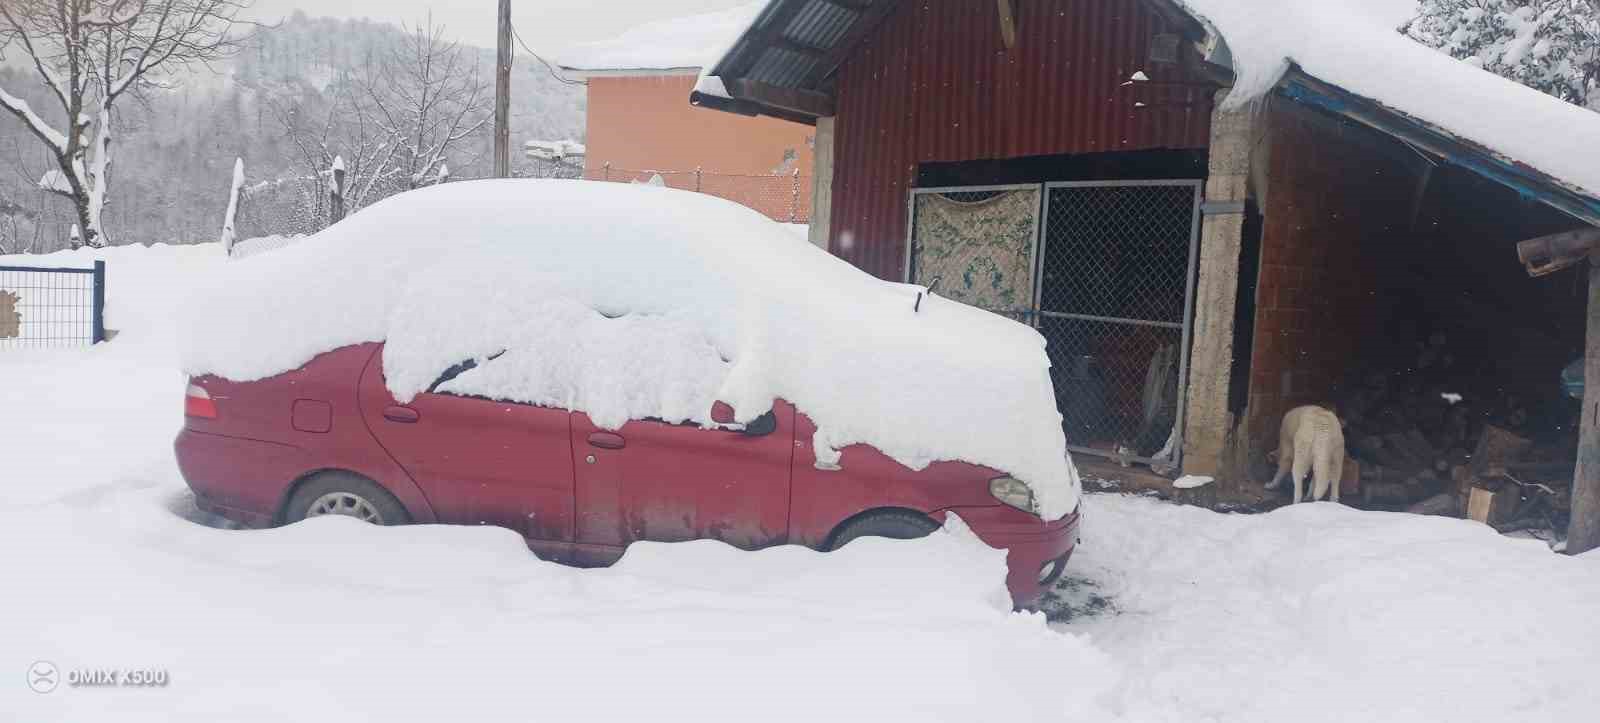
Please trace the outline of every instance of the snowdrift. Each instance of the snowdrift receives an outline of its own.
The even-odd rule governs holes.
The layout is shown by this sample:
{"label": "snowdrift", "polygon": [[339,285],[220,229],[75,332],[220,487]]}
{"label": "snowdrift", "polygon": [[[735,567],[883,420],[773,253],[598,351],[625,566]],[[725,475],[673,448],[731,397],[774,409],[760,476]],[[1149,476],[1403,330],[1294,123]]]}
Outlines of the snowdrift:
{"label": "snowdrift", "polygon": [[1041,335],[1024,325],[934,295],[915,307],[920,287],[880,281],[819,250],[758,213],[721,199],[672,189],[575,181],[512,180],[447,184],[391,197],[300,243],[226,266],[200,283],[185,320],[181,351],[185,371],[250,381],[294,369],[319,353],[347,344],[387,340],[383,365],[389,389],[403,402],[424,390],[447,368],[471,358],[479,363],[443,390],[583,411],[607,428],[641,417],[708,424],[713,401],[727,401],[745,422],[767,411],[775,398],[787,399],[818,423],[815,445],[821,455],[853,443],[869,443],[913,469],[946,458],[995,467],[1030,484],[1046,520],[1065,516],[1077,503],[1079,482],[1066,451]]}

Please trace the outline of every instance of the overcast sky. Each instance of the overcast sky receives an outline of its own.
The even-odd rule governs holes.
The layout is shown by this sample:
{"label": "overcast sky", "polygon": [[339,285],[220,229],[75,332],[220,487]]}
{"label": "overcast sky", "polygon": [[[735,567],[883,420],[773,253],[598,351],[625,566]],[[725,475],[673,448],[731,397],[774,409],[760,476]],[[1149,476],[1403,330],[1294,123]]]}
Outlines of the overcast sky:
{"label": "overcast sky", "polygon": [[[512,0],[513,24],[520,35],[536,51],[547,58],[569,43],[605,38],[617,34],[631,26],[654,20],[734,7],[750,0]],[[255,0],[251,13],[257,19],[271,21],[290,14],[298,8],[309,15],[414,23],[426,17],[430,10],[435,23],[445,25],[449,34],[474,45],[494,48],[498,0]]]}

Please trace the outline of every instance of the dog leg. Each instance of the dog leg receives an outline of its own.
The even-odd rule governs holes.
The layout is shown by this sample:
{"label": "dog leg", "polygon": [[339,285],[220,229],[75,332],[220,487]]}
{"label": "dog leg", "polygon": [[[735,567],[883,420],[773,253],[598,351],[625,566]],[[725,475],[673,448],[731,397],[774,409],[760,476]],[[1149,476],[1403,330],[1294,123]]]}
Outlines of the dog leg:
{"label": "dog leg", "polygon": [[1264,489],[1271,490],[1275,490],[1289,475],[1292,462],[1291,455],[1280,455],[1279,456],[1276,473],[1271,481],[1265,485]]}
{"label": "dog leg", "polygon": [[1301,502],[1304,495],[1309,464],[1308,455],[1296,454],[1293,462],[1292,471],[1293,491],[1292,504],[1297,504]]}

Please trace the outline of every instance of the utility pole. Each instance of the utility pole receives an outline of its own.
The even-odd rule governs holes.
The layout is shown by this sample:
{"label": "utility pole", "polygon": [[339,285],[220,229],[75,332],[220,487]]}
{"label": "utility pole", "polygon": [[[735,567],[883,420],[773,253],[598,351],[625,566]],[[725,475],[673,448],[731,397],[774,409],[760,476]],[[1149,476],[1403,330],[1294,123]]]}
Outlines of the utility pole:
{"label": "utility pole", "polygon": [[494,149],[494,173],[497,178],[506,178],[510,176],[509,102],[510,88],[510,74],[513,62],[511,14],[510,0],[499,0],[498,23],[498,52],[497,56]]}

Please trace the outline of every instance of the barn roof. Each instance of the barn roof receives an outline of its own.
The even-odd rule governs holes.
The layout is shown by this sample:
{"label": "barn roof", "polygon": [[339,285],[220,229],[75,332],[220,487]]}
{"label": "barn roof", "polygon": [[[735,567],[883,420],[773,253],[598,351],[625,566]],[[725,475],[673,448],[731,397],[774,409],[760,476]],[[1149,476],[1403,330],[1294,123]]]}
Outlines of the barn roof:
{"label": "barn roof", "polygon": [[[1600,115],[1459,61],[1404,37],[1397,28],[1416,14],[1416,2],[1409,0],[1143,0],[1179,29],[1203,58],[1231,74],[1233,89],[1224,103],[1236,106],[1273,92],[1368,125],[1432,154],[1469,168],[1600,226]],[[706,66],[690,102],[733,112],[770,115],[807,123],[833,113],[832,76],[858,43],[900,4],[900,0],[769,0],[723,43],[729,48]]]}

